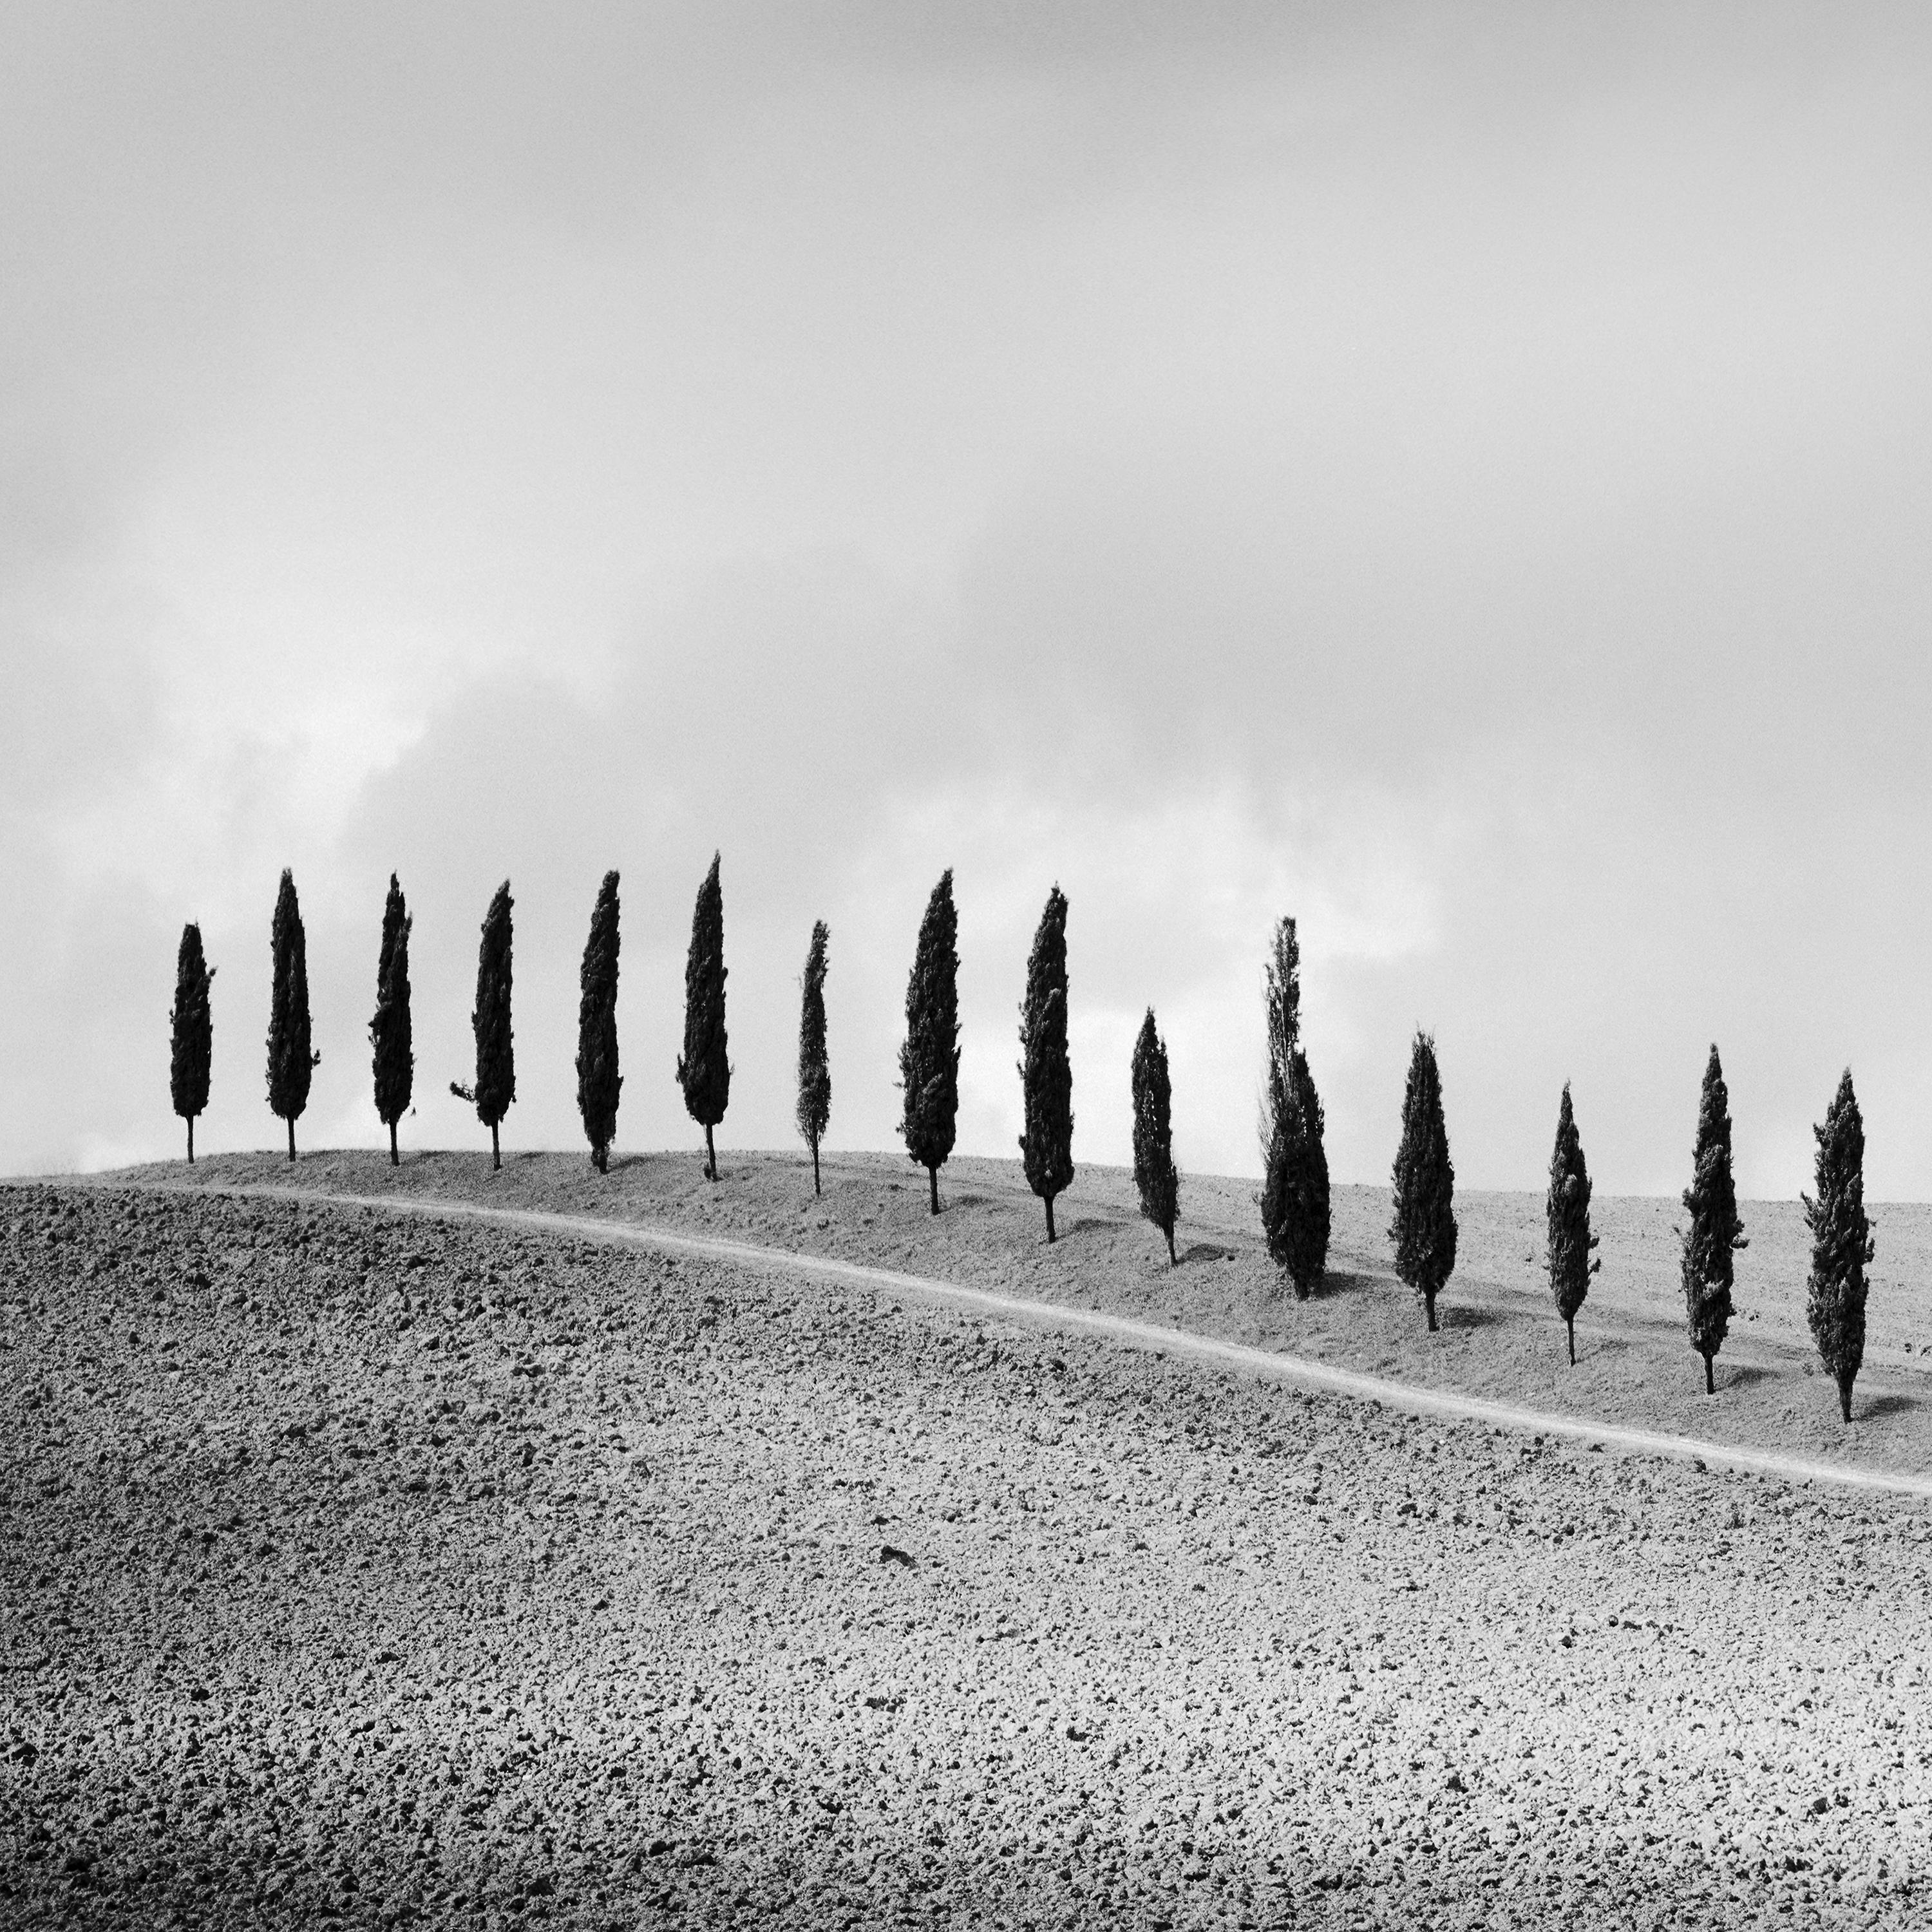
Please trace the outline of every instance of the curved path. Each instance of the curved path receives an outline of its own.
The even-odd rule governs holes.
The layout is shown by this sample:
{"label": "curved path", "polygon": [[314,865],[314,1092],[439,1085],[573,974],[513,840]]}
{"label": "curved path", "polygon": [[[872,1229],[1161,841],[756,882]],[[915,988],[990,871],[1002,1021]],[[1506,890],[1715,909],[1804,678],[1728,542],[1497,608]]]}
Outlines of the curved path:
{"label": "curved path", "polygon": [[1498,1429],[1562,1438],[1622,1452],[1699,1462],[1710,1467],[1932,1498],[1932,1478],[1822,1462],[1547,1413],[1385,1379],[1285,1352],[1261,1349],[1148,1322],[974,1288],[874,1266],[662,1226],[453,1201],[361,1195],[254,1184],[188,1190],[172,1183],[141,1183],[160,1192],[199,1192],[358,1208],[447,1220],[467,1219],[811,1276],[1044,1329],[1090,1335],[1280,1382],[1336,1394],[1420,1416],[1480,1421]]}

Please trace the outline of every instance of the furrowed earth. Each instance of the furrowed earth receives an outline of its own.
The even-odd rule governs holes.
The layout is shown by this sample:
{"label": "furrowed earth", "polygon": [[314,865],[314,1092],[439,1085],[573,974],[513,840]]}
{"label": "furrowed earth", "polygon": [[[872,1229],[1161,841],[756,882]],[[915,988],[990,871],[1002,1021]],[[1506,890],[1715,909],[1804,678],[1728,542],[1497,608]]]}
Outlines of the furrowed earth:
{"label": "furrowed earth", "polygon": [[[1046,1250],[1032,1202],[1001,1163],[961,1164],[937,1222],[904,1163],[842,1156],[818,1202],[794,1159],[738,1156],[712,1189],[686,1156],[629,1161],[600,1180],[573,1161],[348,1156],[217,1161],[138,1175],[0,1192],[0,1924],[446,1924],[1738,1925],[1914,1923],[1932,1886],[1928,1505],[1914,1499],[1726,1474],[1390,1412],[1034,1324],[975,1319],[887,1292],[511,1226],[218,1192],[240,1182],[466,1198],[677,1224],[1169,1321],[1454,1387],[1491,1381],[1554,1406],[1562,1336],[1508,1273],[1522,1231],[1508,1204],[1466,1210],[1464,1306],[1486,1317],[1431,1339],[1373,1251],[1373,1192],[1341,1204],[1334,1292],[1305,1306],[1270,1295],[1231,1184],[1196,1184],[1187,1264],[1169,1271],[1105,1174],[1061,1208],[1068,1239]],[[1874,1366],[1848,1432],[1828,1382],[1802,1373],[1773,1222],[1714,1398],[1664,1317],[1661,1261],[1592,1294],[1586,1394],[1670,1373],[1688,1388],[1598,1407],[1742,1441],[1788,1417],[1804,1450],[1924,1470],[1910,1297],[1874,1294]]]}

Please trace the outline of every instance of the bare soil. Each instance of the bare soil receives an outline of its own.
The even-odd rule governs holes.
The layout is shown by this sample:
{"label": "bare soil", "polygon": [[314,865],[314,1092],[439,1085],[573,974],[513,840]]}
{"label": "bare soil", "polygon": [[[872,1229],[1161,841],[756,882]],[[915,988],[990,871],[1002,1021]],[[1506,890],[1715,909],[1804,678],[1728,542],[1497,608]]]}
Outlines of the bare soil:
{"label": "bare soil", "polygon": [[[0,1191],[0,1922],[9,1924],[567,1924],[1646,1926],[1914,1923],[1932,1880],[1926,1508],[1600,1454],[1260,1384],[1149,1354],[722,1264],[361,1209],[127,1189],[112,1183]],[[706,1225],[754,1202],[753,1183],[688,1185],[670,1158],[608,1178]],[[884,1218],[922,1178],[854,1162],[846,1198],[857,1236],[916,1245],[940,1232]],[[572,1191],[591,1177],[446,1159],[398,1170],[399,1184]],[[1237,1319],[1237,1258],[1123,1276],[1148,1296],[1185,1281],[1195,1312]],[[960,1175],[951,1211],[991,1229],[980,1266],[1024,1250],[1021,1206]],[[782,1163],[766,1162],[767,1204],[823,1240],[844,1224],[781,1198]],[[1052,1283],[1090,1227],[1004,1280]],[[340,1184],[365,1192],[387,1168],[342,1156]]]}
{"label": "bare soil", "polygon": [[[499,1174],[482,1154],[416,1154],[392,1168],[384,1156],[356,1152],[306,1156],[295,1166],[272,1155],[226,1156],[198,1164],[194,1184],[264,1183],[376,1196],[390,1192],[656,1223],[864,1262],[1075,1306],[1107,1310],[1436,1388],[1540,1411],[1878,1469],[1932,1474],[1932,1316],[1922,1286],[1932,1275],[1932,1209],[1880,1208],[1867,1352],[1849,1428],[1840,1420],[1834,1384],[1819,1367],[1804,1316],[1809,1244],[1798,1204],[1748,1204],[1743,1211],[1753,1245],[1738,1256],[1738,1316],[1717,1364],[1714,1396],[1684,1334],[1672,1205],[1655,1199],[1601,1198],[1593,1205],[1602,1266],[1578,1322],[1574,1368],[1543,1275],[1542,1202],[1526,1194],[1469,1193],[1459,1197],[1459,1268],[1439,1301],[1438,1333],[1390,1268],[1387,1190],[1337,1189],[1328,1284],[1318,1296],[1298,1303],[1264,1252],[1250,1183],[1196,1177],[1184,1181],[1179,1268],[1170,1268],[1160,1237],[1138,1214],[1130,1173],[1084,1168],[1056,1206],[1060,1239],[1046,1245],[1042,1211],[1014,1162],[961,1160],[942,1172],[943,1214],[929,1214],[924,1171],[884,1154],[826,1156],[823,1198],[813,1198],[808,1160],[794,1154],[722,1155],[719,1184],[704,1180],[698,1154],[620,1156],[602,1178],[582,1159],[556,1154],[509,1156]],[[129,1175],[177,1181],[188,1172],[178,1164]]]}

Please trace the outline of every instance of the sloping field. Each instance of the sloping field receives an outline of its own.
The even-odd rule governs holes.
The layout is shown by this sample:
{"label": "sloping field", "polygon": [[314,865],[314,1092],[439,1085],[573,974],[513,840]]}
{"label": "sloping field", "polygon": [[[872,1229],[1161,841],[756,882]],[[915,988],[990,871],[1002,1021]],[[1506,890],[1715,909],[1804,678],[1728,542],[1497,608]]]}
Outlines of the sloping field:
{"label": "sloping field", "polygon": [[[391,1192],[609,1217],[721,1234],[1070,1305],[1107,1310],[1490,1401],[1827,1461],[1932,1475],[1932,1215],[1921,1208],[1880,1208],[1867,1357],[1848,1430],[1810,1344],[1803,1312],[1809,1247],[1797,1204],[1748,1204],[1752,1246],[1738,1256],[1738,1318],[1717,1366],[1718,1395],[1704,1394],[1702,1364],[1684,1340],[1671,1204],[1607,1198],[1594,1204],[1603,1266],[1578,1324],[1578,1364],[1572,1370],[1542,1272],[1542,1202],[1527,1195],[1472,1193],[1459,1198],[1460,1265],[1438,1306],[1442,1330],[1429,1336],[1419,1307],[1389,1270],[1386,1190],[1338,1190],[1328,1287],[1305,1304],[1287,1294],[1260,1241],[1251,1183],[1198,1178],[1185,1182],[1179,1268],[1135,1208],[1131,1177],[1117,1169],[1084,1169],[1058,1208],[1062,1240],[1046,1246],[1041,1210],[1012,1162],[963,1160],[949,1166],[942,1215],[928,1214],[923,1171],[886,1155],[838,1155],[826,1162],[823,1198],[812,1198],[808,1165],[792,1154],[725,1156],[718,1186],[704,1181],[695,1155],[623,1156],[601,1178],[581,1158],[550,1154],[509,1158],[500,1174],[477,1154],[416,1154],[393,1169],[383,1156],[352,1153],[306,1156],[294,1168],[272,1156],[225,1156],[197,1166],[194,1185],[254,1183],[374,1195]],[[131,1175],[178,1182],[188,1172],[178,1164]]]}
{"label": "sloping field", "polygon": [[1256,1384],[1173,1360],[735,1268],[374,1210],[122,1190],[110,1184],[0,1191],[0,1921],[10,1924],[445,1924],[1713,1925],[1912,1923],[1932,1878],[1925,1508],[1591,1454]]}

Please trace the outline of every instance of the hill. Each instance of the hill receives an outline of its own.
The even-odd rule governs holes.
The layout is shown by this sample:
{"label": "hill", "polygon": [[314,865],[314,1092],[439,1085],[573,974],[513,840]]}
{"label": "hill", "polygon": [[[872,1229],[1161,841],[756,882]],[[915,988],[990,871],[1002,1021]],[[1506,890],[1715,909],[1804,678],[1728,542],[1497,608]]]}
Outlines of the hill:
{"label": "hill", "polygon": [[1914,1286],[1932,1274],[1932,1209],[1880,1208],[1868,1351],[1849,1430],[1841,1423],[1804,1326],[1807,1238],[1797,1203],[1746,1204],[1752,1246],[1738,1256],[1738,1317],[1717,1366],[1718,1395],[1708,1398],[1682,1326],[1674,1204],[1643,1198],[1600,1198],[1594,1208],[1604,1266],[1578,1322],[1578,1365],[1570,1370],[1542,1270],[1543,1202],[1528,1194],[1469,1193],[1460,1197],[1460,1264],[1441,1301],[1442,1331],[1433,1336],[1390,1268],[1386,1189],[1337,1188],[1328,1284],[1304,1304],[1285,1293],[1262,1244],[1250,1182],[1188,1176],[1184,1188],[1180,1268],[1169,1268],[1157,1235],[1136,1212],[1131,1176],[1120,1169],[1082,1168],[1060,1203],[1061,1240],[1046,1245],[1040,1208],[1014,1162],[958,1159],[948,1166],[944,1214],[931,1216],[910,1163],[884,1154],[826,1155],[823,1199],[812,1198],[808,1161],[791,1153],[724,1154],[716,1186],[688,1154],[616,1155],[601,1178],[579,1156],[545,1154],[508,1156],[500,1174],[476,1154],[416,1154],[395,1170],[374,1154],[306,1155],[296,1168],[272,1155],[231,1156],[131,1172],[128,1178],[198,1185],[266,1184],[375,1196],[405,1194],[656,1223],[875,1264],[1077,1306],[1106,1310],[1437,1388],[1544,1412],[1880,1468],[1932,1474],[1932,1317]]}
{"label": "hill", "polygon": [[1679,1925],[1901,1922],[1932,1876],[1924,1507],[1622,1459],[1233,1378],[1184,1362],[722,1264],[361,1208],[89,1185],[0,1191],[0,1541],[6,1587],[0,1773],[0,1922],[11,1924],[847,1924]]}

